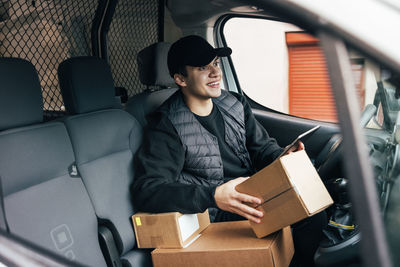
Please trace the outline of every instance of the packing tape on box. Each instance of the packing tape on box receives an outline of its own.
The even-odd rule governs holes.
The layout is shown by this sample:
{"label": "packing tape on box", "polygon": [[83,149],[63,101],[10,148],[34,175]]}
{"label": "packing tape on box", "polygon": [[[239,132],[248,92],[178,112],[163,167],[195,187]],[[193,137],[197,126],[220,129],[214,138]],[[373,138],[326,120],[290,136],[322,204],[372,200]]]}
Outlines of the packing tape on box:
{"label": "packing tape on box", "polygon": [[294,189],[297,194],[298,194],[298,193],[295,187],[291,187],[287,189],[272,197],[266,200],[260,204],[259,204],[254,208],[257,208],[274,199],[287,192],[291,190],[292,189]]}

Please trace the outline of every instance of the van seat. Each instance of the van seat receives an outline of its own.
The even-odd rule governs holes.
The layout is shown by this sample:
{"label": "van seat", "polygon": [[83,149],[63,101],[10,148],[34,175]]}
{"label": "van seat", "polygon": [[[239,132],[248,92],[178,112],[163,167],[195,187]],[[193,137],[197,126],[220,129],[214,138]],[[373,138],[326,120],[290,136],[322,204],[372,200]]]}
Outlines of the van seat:
{"label": "van seat", "polygon": [[148,251],[134,249],[135,243],[135,237],[131,217],[134,213],[129,188],[134,178],[133,157],[141,143],[142,135],[142,128],[135,118],[125,111],[120,109],[113,109],[114,97],[114,86],[110,66],[103,59],[92,57],[77,57],[68,59],[60,64],[58,71],[60,86],[67,112],[74,115],[66,117],[64,121],[70,135],[75,154],[77,167],[92,200],[97,215],[101,224],[111,230],[117,246],[120,258],[124,265],[133,266],[142,266],[151,265],[151,259]]}
{"label": "van seat", "polygon": [[[161,42],[150,45],[139,52],[137,58],[139,74],[139,78],[142,84],[146,85],[148,89],[139,94],[132,97],[125,106],[125,110],[134,116],[143,127],[148,123],[146,117],[153,112],[167,99],[177,90],[175,82],[169,75],[167,64],[167,56],[171,43]],[[149,89],[151,87],[157,87],[160,89]]]}
{"label": "van seat", "polygon": [[0,58],[0,126],[0,175],[3,188],[5,217],[11,233],[64,256],[69,259],[92,266],[107,266],[98,242],[97,219],[89,197],[81,179],[75,176],[73,168],[75,160],[71,143],[66,129],[63,123],[59,122],[42,123],[43,113],[42,93],[37,73],[33,65],[29,62],[22,59],[12,58]]}

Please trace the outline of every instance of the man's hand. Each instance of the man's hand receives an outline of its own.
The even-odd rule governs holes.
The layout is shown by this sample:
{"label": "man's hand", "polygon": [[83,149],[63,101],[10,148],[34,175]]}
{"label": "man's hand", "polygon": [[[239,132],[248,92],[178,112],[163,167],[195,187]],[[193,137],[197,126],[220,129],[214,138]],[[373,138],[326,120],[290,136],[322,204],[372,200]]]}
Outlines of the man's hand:
{"label": "man's hand", "polygon": [[298,141],[296,146],[291,147],[287,153],[288,154],[289,154],[296,151],[304,150],[305,148],[304,144],[300,141]]}
{"label": "man's hand", "polygon": [[221,185],[216,188],[214,197],[217,205],[220,209],[240,215],[248,219],[253,222],[258,223],[261,221],[260,218],[263,217],[263,213],[249,206],[248,205],[253,205],[255,206],[261,204],[261,200],[260,199],[246,194],[240,193],[235,190],[236,185],[240,184],[249,178],[240,177],[235,179]]}

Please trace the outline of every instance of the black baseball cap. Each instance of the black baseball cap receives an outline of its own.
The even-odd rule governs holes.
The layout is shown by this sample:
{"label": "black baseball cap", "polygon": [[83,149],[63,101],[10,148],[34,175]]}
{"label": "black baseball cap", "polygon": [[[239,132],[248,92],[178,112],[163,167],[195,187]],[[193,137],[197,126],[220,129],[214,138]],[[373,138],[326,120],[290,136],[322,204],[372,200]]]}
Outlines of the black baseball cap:
{"label": "black baseball cap", "polygon": [[207,65],[216,57],[222,57],[229,56],[232,52],[231,48],[227,47],[219,48],[215,48],[210,45],[206,40],[199,36],[194,35],[190,35],[180,39],[171,45],[170,49],[169,49],[167,62],[169,71],[172,78],[175,73],[178,73],[179,69],[183,66],[190,66],[199,67]]}

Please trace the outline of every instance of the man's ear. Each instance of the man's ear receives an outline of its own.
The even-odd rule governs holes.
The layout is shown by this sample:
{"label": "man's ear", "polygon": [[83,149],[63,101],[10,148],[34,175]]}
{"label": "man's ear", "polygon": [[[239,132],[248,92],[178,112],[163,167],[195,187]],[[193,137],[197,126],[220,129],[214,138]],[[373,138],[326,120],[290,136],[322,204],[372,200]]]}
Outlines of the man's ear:
{"label": "man's ear", "polygon": [[185,79],[183,75],[179,74],[174,74],[173,80],[174,78],[175,83],[181,87],[186,87],[187,85],[185,81]]}

